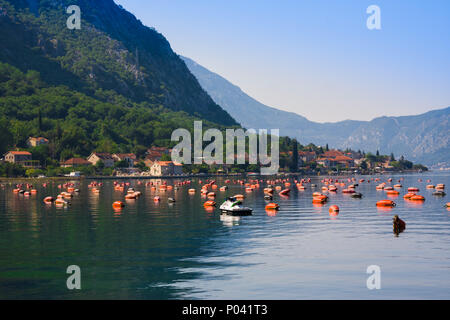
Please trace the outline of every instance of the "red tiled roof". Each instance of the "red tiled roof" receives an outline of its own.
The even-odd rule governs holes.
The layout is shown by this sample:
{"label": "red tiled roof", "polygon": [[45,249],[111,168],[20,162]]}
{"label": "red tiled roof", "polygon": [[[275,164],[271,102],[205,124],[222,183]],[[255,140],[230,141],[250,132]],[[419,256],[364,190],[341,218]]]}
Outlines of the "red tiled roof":
{"label": "red tiled roof", "polygon": [[149,153],[154,151],[159,152],[164,152],[169,151],[169,149],[165,147],[153,147],[155,146],[151,147],[148,151]]}
{"label": "red tiled roof", "polygon": [[343,156],[344,154],[341,152],[337,150],[331,150],[324,152],[323,156],[329,158],[335,158],[339,156]]}
{"label": "red tiled roof", "polygon": [[14,155],[27,155],[31,156],[32,154],[30,152],[24,151],[11,151],[7,152],[10,153]]}
{"label": "red tiled roof", "polygon": [[157,162],[160,166],[169,166],[175,164],[171,161],[161,161]]}
{"label": "red tiled roof", "polygon": [[128,158],[135,160],[137,159],[135,158],[137,158],[135,154],[131,153],[126,153],[128,154],[116,154],[114,155],[121,159]]}
{"label": "red tiled roof", "polygon": [[112,160],[113,158],[111,154],[107,153],[92,153],[95,155],[99,158],[103,160]]}
{"label": "red tiled roof", "polygon": [[353,161],[353,159],[349,157],[345,156],[338,156],[333,160],[338,161]]}
{"label": "red tiled roof", "polygon": [[90,165],[92,164],[88,161],[84,159],[80,158],[72,158],[62,163],[64,165]]}

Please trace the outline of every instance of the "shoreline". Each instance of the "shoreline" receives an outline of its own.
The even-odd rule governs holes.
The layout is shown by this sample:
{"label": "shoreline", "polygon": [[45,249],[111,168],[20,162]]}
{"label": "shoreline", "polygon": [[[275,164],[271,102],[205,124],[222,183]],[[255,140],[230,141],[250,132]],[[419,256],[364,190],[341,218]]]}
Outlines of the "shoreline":
{"label": "shoreline", "polygon": [[375,172],[363,174],[359,173],[320,174],[289,173],[280,173],[276,175],[268,176],[263,176],[258,173],[244,173],[222,174],[190,174],[175,176],[92,176],[70,177],[56,177],[34,178],[20,177],[12,178],[0,177],[0,183],[10,183],[20,181],[28,182],[33,181],[33,182],[52,181],[72,181],[95,180],[148,180],[171,179],[190,179],[194,178],[229,177],[272,177],[290,177],[294,176],[313,177],[342,176],[363,176],[388,175],[411,174],[422,174],[429,173],[446,172],[439,170],[430,170],[426,172],[420,172],[412,170],[411,171],[393,172]]}

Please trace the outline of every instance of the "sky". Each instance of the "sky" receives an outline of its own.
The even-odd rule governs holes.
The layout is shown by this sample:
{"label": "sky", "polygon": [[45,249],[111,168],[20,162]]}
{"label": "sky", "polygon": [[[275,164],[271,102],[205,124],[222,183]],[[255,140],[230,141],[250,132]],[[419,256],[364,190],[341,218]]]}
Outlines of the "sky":
{"label": "sky", "polygon": [[[334,122],[348,119],[357,120],[369,120],[381,116],[413,115],[450,106],[450,1],[446,0],[369,0],[317,0],[311,1],[283,0],[114,0],[132,13],[147,26],[153,27],[167,38],[176,53],[188,57],[210,70],[222,76],[260,102],[272,107],[296,113],[318,122]],[[370,15],[366,11],[370,5],[378,5],[381,13],[381,30],[369,30],[366,23]]]}

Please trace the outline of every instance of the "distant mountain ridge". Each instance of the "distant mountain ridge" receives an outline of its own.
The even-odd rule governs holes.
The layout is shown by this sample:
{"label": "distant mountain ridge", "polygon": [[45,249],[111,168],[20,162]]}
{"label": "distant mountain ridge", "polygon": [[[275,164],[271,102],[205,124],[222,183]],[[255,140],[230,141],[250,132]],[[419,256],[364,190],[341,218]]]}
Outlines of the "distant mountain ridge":
{"label": "distant mountain ridge", "polygon": [[317,123],[295,113],[282,111],[265,105],[249,96],[239,88],[220,76],[203,67],[189,58],[181,57],[203,87],[215,101],[245,128],[279,128],[282,136],[296,137],[304,146],[311,143],[338,148],[349,148],[371,152],[378,150],[382,153],[387,154],[393,153],[397,156],[403,155],[409,159],[429,165],[439,165],[445,167],[450,167],[450,106],[444,109],[431,111],[420,115],[396,117],[382,117],[369,121],[358,121],[348,120],[335,123]]}

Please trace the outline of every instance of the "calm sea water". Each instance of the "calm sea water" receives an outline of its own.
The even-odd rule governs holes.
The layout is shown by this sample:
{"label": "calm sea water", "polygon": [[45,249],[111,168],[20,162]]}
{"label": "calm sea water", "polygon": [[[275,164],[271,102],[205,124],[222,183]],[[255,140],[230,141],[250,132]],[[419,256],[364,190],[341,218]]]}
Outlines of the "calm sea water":
{"label": "calm sea water", "polygon": [[[8,185],[0,190],[0,299],[395,299],[450,299],[450,212],[443,206],[450,199],[432,196],[431,191],[425,189],[427,179],[450,186],[450,176],[446,173],[393,176],[394,182],[404,177],[402,193],[410,186],[418,186],[427,200],[422,204],[406,203],[401,196],[395,200],[398,205],[391,211],[379,211],[374,203],[387,198],[385,192],[375,190],[375,182],[360,184],[357,190],[365,195],[363,199],[353,199],[340,193],[330,195],[330,202],[323,207],[313,207],[312,192],[320,190],[320,180],[316,177],[317,190],[297,191],[294,185],[290,198],[274,197],[281,209],[276,216],[268,215],[264,209],[263,188],[246,196],[245,204],[254,208],[254,215],[234,221],[221,219],[219,211],[207,212],[202,205],[204,201],[199,194],[188,196],[187,187],[161,194],[143,185],[134,187],[144,195],[136,201],[129,203],[119,215],[112,208],[113,201],[124,199],[124,194],[113,190],[112,181],[105,181],[99,196],[90,192],[86,181],[80,185],[81,193],[73,198],[71,207],[64,209],[44,206],[42,200],[46,195],[58,195],[56,184],[43,188],[38,186],[38,195],[27,199],[12,192],[13,187]],[[82,290],[70,292],[66,286],[68,265],[80,265]],[[381,290],[367,290],[367,268],[370,264],[381,267]],[[396,238],[392,230],[392,216],[397,213],[407,224],[407,230]],[[244,192],[243,186],[230,185],[228,192],[218,192],[217,203],[221,203],[225,197]],[[339,217],[330,217],[328,207],[333,204],[341,206]],[[153,198],[157,193],[163,199],[158,205],[154,203]],[[171,196],[178,201],[171,206],[166,202]],[[199,187],[195,179],[190,187]],[[379,176],[385,182],[389,176]]]}

